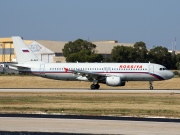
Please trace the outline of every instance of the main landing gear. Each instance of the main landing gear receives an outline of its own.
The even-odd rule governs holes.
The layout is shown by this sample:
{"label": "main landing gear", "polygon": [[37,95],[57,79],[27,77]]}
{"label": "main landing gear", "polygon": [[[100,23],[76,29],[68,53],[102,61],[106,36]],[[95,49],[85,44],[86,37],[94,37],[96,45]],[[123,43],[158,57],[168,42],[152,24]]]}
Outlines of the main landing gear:
{"label": "main landing gear", "polygon": [[99,89],[100,87],[101,86],[97,83],[98,84],[93,84],[89,87],[92,89]]}
{"label": "main landing gear", "polygon": [[149,81],[150,88],[149,86],[150,90],[154,90],[153,89],[152,81]]}

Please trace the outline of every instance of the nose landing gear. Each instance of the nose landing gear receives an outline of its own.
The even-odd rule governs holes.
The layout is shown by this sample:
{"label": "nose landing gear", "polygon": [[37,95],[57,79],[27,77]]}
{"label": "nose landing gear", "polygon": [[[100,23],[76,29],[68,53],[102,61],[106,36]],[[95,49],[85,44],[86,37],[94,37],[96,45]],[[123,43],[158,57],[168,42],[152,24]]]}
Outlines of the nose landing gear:
{"label": "nose landing gear", "polygon": [[150,90],[154,90],[153,89],[152,81],[149,81],[150,88],[149,86]]}

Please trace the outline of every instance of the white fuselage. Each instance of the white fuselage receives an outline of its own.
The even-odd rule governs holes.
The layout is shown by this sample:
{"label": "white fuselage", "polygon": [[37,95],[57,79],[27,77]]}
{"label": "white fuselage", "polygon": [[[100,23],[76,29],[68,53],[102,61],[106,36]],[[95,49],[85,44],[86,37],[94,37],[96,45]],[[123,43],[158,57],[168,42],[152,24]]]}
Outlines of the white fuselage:
{"label": "white fuselage", "polygon": [[[85,77],[87,76],[82,76],[78,74],[74,74],[71,70],[75,70],[88,72],[98,74],[103,74],[106,76],[116,76],[120,77],[122,81],[159,81],[169,79],[173,77],[174,75],[171,71],[167,70],[164,66],[158,64],[148,63],[46,63],[40,62],[42,63],[36,62],[33,63],[31,62],[27,63],[25,63],[24,66],[31,67],[31,69],[21,69],[18,71],[25,73],[32,73],[32,74],[47,78],[62,80],[75,80],[90,81]],[[102,79],[102,83],[104,83],[103,81]]]}

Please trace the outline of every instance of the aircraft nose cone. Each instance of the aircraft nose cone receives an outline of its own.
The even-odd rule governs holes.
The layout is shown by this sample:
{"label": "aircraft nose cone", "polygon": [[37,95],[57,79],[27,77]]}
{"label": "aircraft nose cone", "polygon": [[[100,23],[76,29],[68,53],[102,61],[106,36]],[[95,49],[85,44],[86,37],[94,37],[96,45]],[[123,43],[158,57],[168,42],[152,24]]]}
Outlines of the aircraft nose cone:
{"label": "aircraft nose cone", "polygon": [[175,77],[174,76],[174,73],[172,71],[171,74],[172,72],[171,78]]}
{"label": "aircraft nose cone", "polygon": [[174,73],[170,71],[167,75],[168,79],[170,79],[174,77]]}

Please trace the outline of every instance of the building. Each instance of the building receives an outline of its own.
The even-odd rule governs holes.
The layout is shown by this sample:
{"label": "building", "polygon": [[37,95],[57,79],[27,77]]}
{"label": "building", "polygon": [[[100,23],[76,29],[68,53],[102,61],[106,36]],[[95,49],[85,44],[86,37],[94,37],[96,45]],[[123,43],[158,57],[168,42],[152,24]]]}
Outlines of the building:
{"label": "building", "polygon": [[0,62],[12,62],[15,58],[14,46],[13,45],[12,38],[0,38]]}
{"label": "building", "polygon": [[[39,60],[50,63],[57,63],[66,62],[62,52],[62,48],[63,49],[65,44],[69,42],[56,41],[42,40],[24,40],[24,41],[37,56]],[[0,62],[16,62],[16,56],[13,43],[12,38],[0,38]],[[132,46],[135,44],[129,43],[118,43],[118,41],[116,40],[110,40],[106,41],[97,41],[91,42],[96,45],[96,50],[98,54],[102,54],[105,58],[110,57],[111,51],[114,47],[120,45],[128,46]]]}
{"label": "building", "polygon": [[[0,38],[0,62],[16,62],[16,56],[13,43],[12,38]],[[30,40],[24,40],[26,44],[29,44],[33,41]]]}

